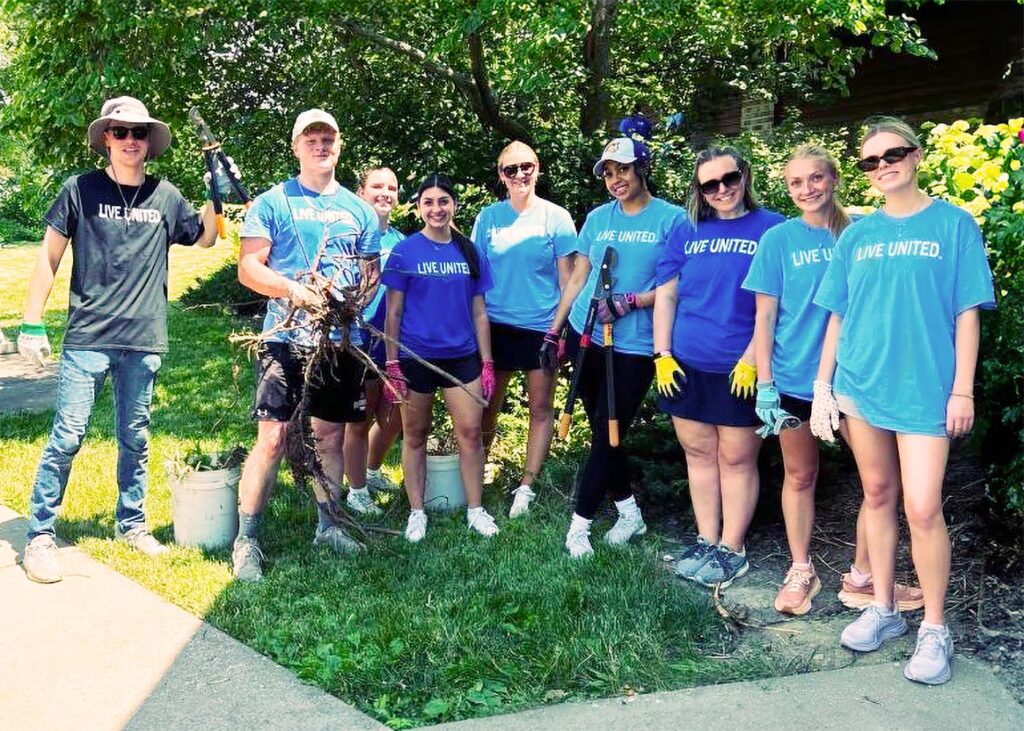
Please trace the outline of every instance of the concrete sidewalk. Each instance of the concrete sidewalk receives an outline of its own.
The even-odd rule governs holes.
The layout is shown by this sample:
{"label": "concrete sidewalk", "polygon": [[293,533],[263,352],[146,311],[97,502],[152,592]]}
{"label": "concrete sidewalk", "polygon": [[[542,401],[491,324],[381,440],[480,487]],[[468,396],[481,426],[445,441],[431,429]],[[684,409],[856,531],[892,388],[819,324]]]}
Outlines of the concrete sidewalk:
{"label": "concrete sidewalk", "polygon": [[34,366],[11,350],[12,343],[8,342],[6,352],[0,349],[0,414],[22,411],[38,412],[53,409],[56,396],[58,363],[57,359],[51,359],[42,369]]}
{"label": "concrete sidewalk", "polygon": [[66,579],[54,585],[31,583],[15,560],[23,552],[26,521],[8,508],[0,507],[0,729],[31,731],[46,729],[75,729],[98,731],[109,729],[297,729],[384,729],[381,724],[325,692],[300,682],[294,675],[230,637],[72,547],[61,547]]}

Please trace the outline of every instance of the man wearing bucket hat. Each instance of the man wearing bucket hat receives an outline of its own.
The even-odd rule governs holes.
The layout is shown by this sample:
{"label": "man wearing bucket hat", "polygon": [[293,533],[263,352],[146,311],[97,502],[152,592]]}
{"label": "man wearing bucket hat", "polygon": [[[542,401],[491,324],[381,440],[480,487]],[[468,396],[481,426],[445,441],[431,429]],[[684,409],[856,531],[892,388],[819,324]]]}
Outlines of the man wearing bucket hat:
{"label": "man wearing bucket hat", "polygon": [[68,320],[60,359],[55,419],[38,468],[30,502],[28,542],[22,562],[29,579],[47,584],[61,580],[62,570],[55,540],[55,521],[63,499],[73,458],[81,446],[96,398],[109,373],[112,380],[118,447],[116,537],[150,557],[167,552],[147,529],[144,510],[150,412],[154,380],[168,346],[167,299],[168,248],[172,244],[212,246],[216,235],[214,213],[208,204],[201,217],[172,184],[145,173],[145,162],[162,154],[172,141],[168,125],[150,116],[142,102],[129,96],[105,101],[100,116],[88,127],[88,143],[109,162],[104,168],[68,178],[45,217],[47,226],[40,252],[30,279],[25,315],[17,343],[20,355],[42,366],[51,352],[42,316],[60,263],[69,243],[74,253]]}
{"label": "man wearing bucket hat", "polygon": [[[313,489],[318,506],[318,522],[312,542],[345,554],[363,549],[334,519],[340,510],[345,424],[365,421],[364,365],[346,350],[333,349],[316,363],[307,384],[304,377],[313,346],[305,308],[316,307],[325,299],[322,288],[312,286],[313,269],[336,288],[379,280],[380,228],[376,210],[343,186],[333,177],[342,145],[336,118],[319,108],[300,113],[292,127],[291,146],[299,165],[299,174],[256,197],[242,227],[238,270],[240,283],[270,298],[263,328],[265,336],[257,357],[254,418],[257,422],[257,441],[244,466],[239,487],[239,531],[233,551],[233,573],[242,582],[262,579],[263,554],[258,543],[259,522],[274,487],[285,446],[287,428],[306,387],[310,390],[307,402],[316,451],[331,493],[314,480]],[[359,514],[380,515],[364,484],[350,488],[346,506]],[[352,343],[360,344],[361,333],[354,327],[349,334]]]}

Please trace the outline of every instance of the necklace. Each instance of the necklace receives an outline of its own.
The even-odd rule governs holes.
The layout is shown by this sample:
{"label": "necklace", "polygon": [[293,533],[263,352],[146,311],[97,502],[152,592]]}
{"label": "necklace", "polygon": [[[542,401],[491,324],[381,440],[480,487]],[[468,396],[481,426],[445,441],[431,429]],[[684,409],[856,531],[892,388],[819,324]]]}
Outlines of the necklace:
{"label": "necklace", "polygon": [[[325,211],[330,204],[330,202],[325,203],[324,206],[317,206],[314,200],[307,196],[306,191],[306,186],[296,178],[301,195],[308,206],[315,211]],[[330,193],[329,194],[326,189],[323,192],[317,193],[318,198],[322,196],[333,196],[336,190]],[[331,183],[327,186],[331,188]]]}
{"label": "necklace", "polygon": [[[127,233],[129,225],[129,213],[133,208],[143,186],[141,183],[137,188],[130,204],[128,202],[124,194],[121,186],[117,178],[116,172],[112,165],[110,168],[112,176],[123,204],[125,233]],[[142,180],[144,185],[145,179]]]}

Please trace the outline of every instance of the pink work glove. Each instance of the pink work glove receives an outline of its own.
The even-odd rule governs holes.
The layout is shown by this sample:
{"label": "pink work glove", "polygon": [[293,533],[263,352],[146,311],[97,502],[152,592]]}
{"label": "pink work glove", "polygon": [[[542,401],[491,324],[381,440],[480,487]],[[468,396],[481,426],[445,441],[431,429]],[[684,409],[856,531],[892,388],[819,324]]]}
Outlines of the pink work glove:
{"label": "pink work glove", "polygon": [[386,376],[384,386],[384,397],[388,403],[399,403],[407,396],[408,390],[406,380],[401,370],[399,360],[386,361]]}
{"label": "pink work glove", "polygon": [[496,389],[496,378],[494,370],[494,363],[490,360],[484,360],[482,363],[482,369],[480,379],[483,399],[489,402]]}

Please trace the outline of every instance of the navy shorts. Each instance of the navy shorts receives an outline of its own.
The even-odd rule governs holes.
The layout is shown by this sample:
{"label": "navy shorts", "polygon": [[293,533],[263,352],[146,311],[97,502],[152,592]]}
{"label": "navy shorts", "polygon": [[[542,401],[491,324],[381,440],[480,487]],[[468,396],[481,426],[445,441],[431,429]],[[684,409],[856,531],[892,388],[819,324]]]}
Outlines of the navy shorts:
{"label": "navy shorts", "polygon": [[680,361],[687,378],[686,382],[676,396],[670,397],[658,395],[657,404],[660,409],[673,416],[698,422],[720,426],[747,427],[758,426],[762,423],[756,415],[754,398],[743,399],[730,394],[729,374],[701,371]]}
{"label": "navy shorts", "polygon": [[782,409],[801,420],[801,422],[808,422],[811,415],[812,402],[798,398],[789,396],[784,394],[780,394],[780,405]]}
{"label": "navy shorts", "polygon": [[[417,362],[411,359],[399,360],[402,373],[406,380],[409,389],[418,393],[432,394],[438,389],[458,387],[452,381]],[[481,371],[481,362],[478,354],[474,353],[467,356],[452,358],[429,358],[425,360],[467,384],[479,378]]]}
{"label": "navy shorts", "polygon": [[[310,350],[281,342],[268,342],[260,346],[256,364],[256,388],[252,418],[259,421],[287,422],[291,419],[302,397],[303,376]],[[309,391],[308,408],[310,416],[332,423],[351,423],[364,421],[366,417],[363,383],[366,366],[348,351],[333,352],[333,357],[324,357],[313,370],[308,387]]]}
{"label": "navy shorts", "polygon": [[497,371],[525,371],[540,369],[539,352],[544,340],[544,333],[505,324],[492,322],[490,327],[492,356]]}

